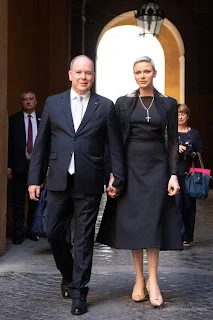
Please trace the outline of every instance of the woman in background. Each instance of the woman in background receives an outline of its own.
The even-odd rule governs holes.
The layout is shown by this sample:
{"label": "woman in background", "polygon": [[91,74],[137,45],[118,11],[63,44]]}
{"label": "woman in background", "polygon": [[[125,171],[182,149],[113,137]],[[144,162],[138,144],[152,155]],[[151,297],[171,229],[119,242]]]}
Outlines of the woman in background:
{"label": "woman in background", "polygon": [[177,205],[179,218],[182,237],[184,247],[189,247],[193,239],[195,222],[196,208],[196,199],[188,197],[185,185],[185,175],[189,170],[192,165],[192,161],[197,159],[197,151],[201,154],[203,153],[203,144],[200,135],[197,130],[188,126],[188,121],[190,114],[190,110],[186,104],[178,104],[178,125],[179,147],[179,158],[178,179],[180,187],[180,192],[176,196],[176,203]]}

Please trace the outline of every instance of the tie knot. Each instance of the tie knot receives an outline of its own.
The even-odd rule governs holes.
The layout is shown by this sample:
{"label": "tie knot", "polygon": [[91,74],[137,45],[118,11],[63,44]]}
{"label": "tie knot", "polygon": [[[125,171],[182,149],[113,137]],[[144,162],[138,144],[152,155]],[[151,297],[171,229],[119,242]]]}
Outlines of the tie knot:
{"label": "tie knot", "polygon": [[84,97],[80,95],[79,94],[78,100],[79,98],[79,102],[83,102]]}
{"label": "tie knot", "polygon": [[29,114],[28,117],[29,118],[33,117]]}

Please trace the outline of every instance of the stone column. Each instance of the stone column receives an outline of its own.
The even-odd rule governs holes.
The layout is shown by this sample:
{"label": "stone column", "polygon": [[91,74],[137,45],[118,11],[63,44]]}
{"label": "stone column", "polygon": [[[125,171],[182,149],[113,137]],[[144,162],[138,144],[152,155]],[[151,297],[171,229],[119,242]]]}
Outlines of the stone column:
{"label": "stone column", "polygon": [[7,24],[8,0],[0,0],[0,256],[5,252],[6,242],[6,223],[7,201],[7,151],[8,129],[8,125],[7,102],[7,39],[8,31]]}

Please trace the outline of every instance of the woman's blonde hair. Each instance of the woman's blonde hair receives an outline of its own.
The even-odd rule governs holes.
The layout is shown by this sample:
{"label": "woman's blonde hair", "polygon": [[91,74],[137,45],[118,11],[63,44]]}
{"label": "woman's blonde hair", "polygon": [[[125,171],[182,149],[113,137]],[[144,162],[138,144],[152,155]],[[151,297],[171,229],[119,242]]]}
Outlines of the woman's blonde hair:
{"label": "woman's blonde hair", "polygon": [[186,113],[189,118],[190,115],[190,110],[187,106],[186,104],[178,104],[178,113]]}
{"label": "woman's blonde hair", "polygon": [[142,57],[138,57],[134,62],[133,67],[134,69],[135,64],[139,63],[140,62],[149,62],[151,65],[154,71],[155,69],[156,71],[155,66],[155,65],[153,61],[150,57],[146,56],[140,56]]}

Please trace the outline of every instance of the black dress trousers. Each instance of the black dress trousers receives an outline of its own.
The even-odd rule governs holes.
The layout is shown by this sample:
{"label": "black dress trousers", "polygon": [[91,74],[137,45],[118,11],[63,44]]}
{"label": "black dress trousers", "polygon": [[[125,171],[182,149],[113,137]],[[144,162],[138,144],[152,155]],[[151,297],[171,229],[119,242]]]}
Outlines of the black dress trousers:
{"label": "black dress trousers", "polygon": [[[95,225],[98,213],[101,198],[100,194],[96,195],[82,194],[75,189],[74,177],[68,174],[68,183],[67,190],[62,192],[54,191],[48,191],[47,198],[47,237],[52,249],[52,252],[58,269],[61,273],[63,278],[69,283],[69,293],[72,298],[79,297],[86,297],[88,292],[88,287],[85,285],[90,281],[92,261],[94,241]],[[74,260],[69,246],[66,240],[66,234],[71,222],[72,217],[74,220]],[[66,208],[70,201],[72,202],[71,211],[67,210]]]}

